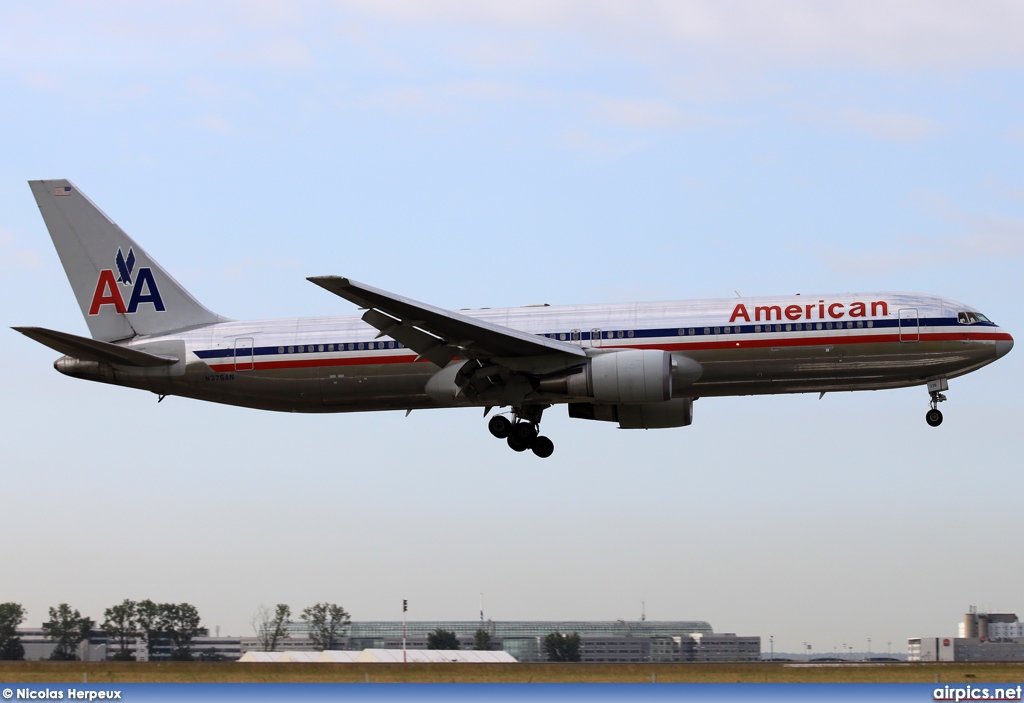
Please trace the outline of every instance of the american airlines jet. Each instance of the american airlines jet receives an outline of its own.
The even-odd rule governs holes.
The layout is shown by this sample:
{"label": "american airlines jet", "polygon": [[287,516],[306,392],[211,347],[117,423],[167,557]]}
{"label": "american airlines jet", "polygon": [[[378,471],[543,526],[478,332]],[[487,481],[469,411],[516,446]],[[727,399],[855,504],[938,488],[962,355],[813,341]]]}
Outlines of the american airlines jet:
{"label": "american airlines jet", "polygon": [[925,384],[931,399],[926,423],[938,427],[949,379],[974,371],[1009,353],[1013,337],[973,307],[932,295],[881,292],[600,305],[544,306],[458,311],[446,310],[338,276],[318,276],[307,279],[364,311],[356,316],[236,321],[215,314],[198,302],[147,253],[68,180],[40,180],[29,183],[91,333],[91,338],[37,327],[16,327],[17,331],[63,354],[53,365],[65,375],[151,391],[160,397],[174,395],[258,409],[297,412],[344,412],[476,406],[509,410],[491,417],[487,429],[514,450],[549,457],[555,445],[538,431],[544,410],[565,403],[572,418],[613,422],[628,430],[689,426],[697,397],[883,389]]}

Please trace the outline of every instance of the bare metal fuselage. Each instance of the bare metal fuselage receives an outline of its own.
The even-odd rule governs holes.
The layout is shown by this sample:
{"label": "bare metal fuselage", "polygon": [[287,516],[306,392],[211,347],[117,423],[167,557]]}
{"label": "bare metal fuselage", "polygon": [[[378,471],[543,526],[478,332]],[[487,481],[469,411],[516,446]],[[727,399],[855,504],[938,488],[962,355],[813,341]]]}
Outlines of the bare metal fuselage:
{"label": "bare metal fuselage", "polygon": [[[580,345],[591,356],[622,349],[659,349],[697,362],[703,371],[694,383],[674,383],[672,397],[718,396],[868,390],[911,386],[962,375],[995,361],[1013,345],[1010,335],[989,321],[966,324],[957,315],[974,308],[936,296],[884,293],[577,306],[553,306],[467,311],[462,314],[479,320]],[[68,375],[174,395],[251,408],[296,412],[348,412],[494,404],[458,398],[440,401],[426,392],[427,383],[441,369],[353,316],[218,323],[170,335],[134,338],[127,346],[180,359],[170,367],[142,368],[64,357],[54,365]],[[538,390],[526,398],[527,403],[547,405],[574,400]]]}

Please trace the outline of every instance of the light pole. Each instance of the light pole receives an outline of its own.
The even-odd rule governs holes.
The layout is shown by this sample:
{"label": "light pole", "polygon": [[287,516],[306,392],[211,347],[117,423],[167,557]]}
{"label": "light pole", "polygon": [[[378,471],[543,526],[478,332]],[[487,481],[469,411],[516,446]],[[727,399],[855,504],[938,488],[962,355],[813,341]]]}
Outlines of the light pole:
{"label": "light pole", "polygon": [[406,640],[406,615],[408,604],[407,599],[403,599],[402,606],[402,641],[403,663],[407,663]]}
{"label": "light pole", "polygon": [[774,659],[774,636],[770,634],[770,660],[773,661]]}

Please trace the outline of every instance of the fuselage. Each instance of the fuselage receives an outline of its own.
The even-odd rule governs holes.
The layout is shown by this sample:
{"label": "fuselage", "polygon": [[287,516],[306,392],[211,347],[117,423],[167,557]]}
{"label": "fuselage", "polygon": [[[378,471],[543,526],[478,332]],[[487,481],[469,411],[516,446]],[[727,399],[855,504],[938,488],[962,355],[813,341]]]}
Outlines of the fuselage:
{"label": "fuselage", "polygon": [[[694,360],[703,370],[698,380],[673,388],[673,398],[878,389],[917,385],[966,374],[996,360],[1012,347],[1012,336],[970,306],[937,296],[900,293],[858,293],[600,305],[540,306],[460,311],[465,316],[521,331],[577,344],[593,355],[621,349],[657,349]],[[425,392],[427,383],[440,368],[354,316],[220,322],[168,335],[134,338],[126,346],[179,356],[180,363],[157,369],[135,369],[65,358],[57,361],[57,369],[74,376],[233,405],[290,412],[342,412],[491,404],[459,398],[443,402]],[[527,398],[527,402],[550,404],[561,400],[541,392]]]}

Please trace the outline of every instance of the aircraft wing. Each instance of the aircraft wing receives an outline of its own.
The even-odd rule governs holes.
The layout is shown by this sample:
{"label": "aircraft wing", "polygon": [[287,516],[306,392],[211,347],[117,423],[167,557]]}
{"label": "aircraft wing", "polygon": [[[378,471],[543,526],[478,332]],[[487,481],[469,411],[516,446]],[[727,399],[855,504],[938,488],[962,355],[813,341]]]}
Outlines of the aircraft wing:
{"label": "aircraft wing", "polygon": [[307,278],[312,282],[367,310],[362,319],[385,335],[390,336],[442,368],[457,356],[473,359],[484,359],[550,356],[554,355],[586,358],[585,352],[577,345],[486,322],[452,311],[432,306],[339,276],[320,276]]}
{"label": "aircraft wing", "polygon": [[13,327],[16,331],[61,353],[77,359],[89,361],[100,361],[129,366],[145,367],[170,366],[180,361],[177,357],[157,355],[140,350],[44,328],[36,327]]}

